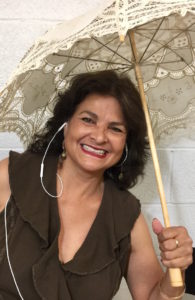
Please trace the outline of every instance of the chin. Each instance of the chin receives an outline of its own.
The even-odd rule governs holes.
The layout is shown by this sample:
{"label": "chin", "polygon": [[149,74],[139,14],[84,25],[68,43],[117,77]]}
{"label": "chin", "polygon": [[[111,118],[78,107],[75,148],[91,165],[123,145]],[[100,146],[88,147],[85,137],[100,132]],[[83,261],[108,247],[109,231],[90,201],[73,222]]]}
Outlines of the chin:
{"label": "chin", "polygon": [[88,173],[97,174],[102,173],[102,175],[107,168],[102,168],[98,166],[96,166],[93,164],[84,164],[80,165],[83,171],[87,172]]}

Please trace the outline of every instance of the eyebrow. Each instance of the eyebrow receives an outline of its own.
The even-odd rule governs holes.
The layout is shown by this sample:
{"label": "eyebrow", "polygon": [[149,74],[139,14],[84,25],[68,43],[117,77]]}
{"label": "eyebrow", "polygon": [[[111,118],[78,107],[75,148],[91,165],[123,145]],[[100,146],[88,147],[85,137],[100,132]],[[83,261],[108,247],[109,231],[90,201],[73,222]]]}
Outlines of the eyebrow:
{"label": "eyebrow", "polygon": [[[98,118],[98,116],[94,113],[90,111],[89,111],[85,110],[87,111],[83,111],[78,115],[84,114],[82,113],[86,113],[97,120]],[[122,126],[126,127],[124,122],[120,122],[114,121],[109,123],[111,124],[109,125],[116,126]]]}
{"label": "eyebrow", "polygon": [[89,111],[85,110],[87,111],[83,111],[78,115],[84,114],[82,113],[87,113],[88,114],[92,117],[96,119],[98,119],[98,116],[94,113],[90,111]]}

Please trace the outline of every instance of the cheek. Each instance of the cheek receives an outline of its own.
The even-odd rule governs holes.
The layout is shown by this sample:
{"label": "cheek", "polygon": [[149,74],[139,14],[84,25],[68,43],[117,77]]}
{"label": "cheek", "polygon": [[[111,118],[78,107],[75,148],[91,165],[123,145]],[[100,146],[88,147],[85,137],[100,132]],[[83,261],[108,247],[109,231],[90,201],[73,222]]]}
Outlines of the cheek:
{"label": "cheek", "polygon": [[65,140],[68,142],[76,139],[79,134],[79,127],[75,125],[75,122],[70,122],[64,132]]}
{"label": "cheek", "polygon": [[65,145],[66,149],[70,149],[70,151],[77,147],[82,138],[86,135],[86,133],[81,126],[76,126],[78,125],[71,124],[69,128],[68,127],[65,133]]}
{"label": "cheek", "polygon": [[75,141],[76,139],[74,134],[72,134],[72,131],[67,130],[67,132],[65,134],[65,140],[64,138],[65,142],[65,146],[66,150],[70,150],[71,152],[71,148],[74,147]]}
{"label": "cheek", "polygon": [[122,153],[123,153],[125,147],[126,141],[126,136],[122,136],[121,138],[118,138],[115,144],[116,144],[116,148],[118,148],[118,151]]}
{"label": "cheek", "polygon": [[115,147],[114,151],[115,149],[115,154],[117,158],[118,161],[123,155],[123,154],[125,147],[125,139],[123,139],[121,140],[116,144],[115,143]]}
{"label": "cheek", "polygon": [[118,154],[118,160],[119,160],[123,157],[124,149],[123,147]]}

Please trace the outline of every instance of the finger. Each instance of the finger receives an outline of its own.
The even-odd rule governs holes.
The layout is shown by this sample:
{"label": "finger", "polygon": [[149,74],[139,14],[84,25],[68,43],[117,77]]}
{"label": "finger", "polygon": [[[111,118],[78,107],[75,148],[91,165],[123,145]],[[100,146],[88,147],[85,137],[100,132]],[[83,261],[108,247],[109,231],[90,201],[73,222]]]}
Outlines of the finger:
{"label": "finger", "polygon": [[170,240],[166,240],[160,243],[159,244],[159,249],[164,252],[165,251],[171,251],[176,249],[181,246],[183,245],[181,244],[180,243],[177,239],[168,239]]}
{"label": "finger", "polygon": [[188,234],[185,228],[180,226],[172,226],[174,227],[165,228],[159,233],[158,238],[159,242],[164,242],[166,240],[171,239],[175,239],[179,240],[179,241],[188,237]]}
{"label": "finger", "polygon": [[180,258],[188,256],[192,256],[192,249],[189,247],[182,246],[184,247],[180,247],[172,251],[165,251],[161,252],[161,255],[160,253],[162,259],[168,260],[172,260],[178,258]]}
{"label": "finger", "polygon": [[162,259],[161,261],[164,266],[170,268],[179,268],[183,270],[187,269],[192,263],[192,256],[186,256],[184,257],[176,258],[172,260],[168,260]]}
{"label": "finger", "polygon": [[156,218],[154,218],[152,222],[152,228],[154,233],[158,235],[159,234],[161,233],[164,227],[163,226],[160,221]]}
{"label": "finger", "polygon": [[181,247],[184,246],[187,252],[190,248],[190,252],[192,249],[192,239],[188,236],[183,237],[181,238],[180,236],[175,239],[169,239],[162,242],[159,242],[159,248],[162,252],[165,251],[171,251]]}

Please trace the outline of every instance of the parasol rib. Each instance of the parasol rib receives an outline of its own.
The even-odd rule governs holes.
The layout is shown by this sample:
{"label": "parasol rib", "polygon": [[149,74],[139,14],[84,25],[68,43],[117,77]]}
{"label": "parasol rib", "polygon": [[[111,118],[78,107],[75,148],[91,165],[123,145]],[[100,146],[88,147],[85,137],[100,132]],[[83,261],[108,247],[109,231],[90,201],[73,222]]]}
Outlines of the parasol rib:
{"label": "parasol rib", "polygon": [[[157,153],[153,135],[149,112],[148,110],[143,84],[141,70],[138,62],[139,62],[137,50],[134,37],[134,33],[132,30],[128,32],[132,49],[133,54],[135,59],[135,71],[138,84],[139,90],[146,121],[149,141],[152,156],[154,167],[156,178],[158,188],[161,202],[162,209],[164,221],[166,227],[170,227],[170,223],[167,206],[166,202],[165,195],[160,169]],[[171,283],[172,286],[183,286],[183,281],[182,277],[181,270],[176,268],[170,268],[169,271]]]}
{"label": "parasol rib", "polygon": [[139,62],[143,61],[142,60],[142,59],[150,46],[154,38],[158,32],[161,26],[164,21],[164,18],[163,18],[158,26],[149,42],[142,55],[140,59],[139,57]]}

